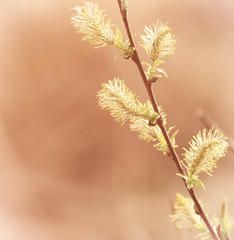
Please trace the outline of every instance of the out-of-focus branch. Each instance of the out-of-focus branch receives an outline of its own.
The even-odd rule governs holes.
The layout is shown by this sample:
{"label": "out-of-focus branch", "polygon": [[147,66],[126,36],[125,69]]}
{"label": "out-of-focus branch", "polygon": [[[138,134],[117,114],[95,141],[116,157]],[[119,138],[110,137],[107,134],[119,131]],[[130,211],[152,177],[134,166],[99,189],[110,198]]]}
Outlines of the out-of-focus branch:
{"label": "out-of-focus branch", "polygon": [[234,139],[224,132],[214,120],[202,109],[200,108],[198,109],[197,109],[195,113],[196,113],[196,115],[206,128],[212,128],[213,126],[217,129],[219,129],[222,133],[223,131],[224,135],[228,137],[228,140],[227,140],[229,144],[230,149],[234,152]]}

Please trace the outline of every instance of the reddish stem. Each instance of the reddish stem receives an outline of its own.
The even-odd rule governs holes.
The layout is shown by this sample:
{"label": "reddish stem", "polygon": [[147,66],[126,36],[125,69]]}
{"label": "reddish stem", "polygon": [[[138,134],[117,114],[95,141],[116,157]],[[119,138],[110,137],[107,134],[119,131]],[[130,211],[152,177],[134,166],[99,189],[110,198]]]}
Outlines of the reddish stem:
{"label": "reddish stem", "polygon": [[[152,89],[152,82],[148,81],[144,71],[137,51],[134,43],[127,17],[127,9],[121,7],[121,0],[117,0],[118,2],[123,21],[125,26],[128,37],[131,45],[135,50],[132,56],[131,57],[132,59],[135,63],[139,71],[150,99],[151,102],[154,109],[154,111],[158,113],[160,117],[157,122],[157,124],[160,128],[169,148],[170,152],[170,156],[176,165],[177,169],[178,169],[179,173],[185,175],[183,168],[182,168],[180,160],[174,148],[173,147],[167,131],[163,122],[162,117],[159,111],[158,105]],[[199,202],[196,196],[193,187],[192,189],[188,189],[187,185],[184,179],[183,179],[185,186],[191,197],[198,211],[198,213],[203,220],[211,234],[212,238],[215,240],[220,240],[210,223]]]}

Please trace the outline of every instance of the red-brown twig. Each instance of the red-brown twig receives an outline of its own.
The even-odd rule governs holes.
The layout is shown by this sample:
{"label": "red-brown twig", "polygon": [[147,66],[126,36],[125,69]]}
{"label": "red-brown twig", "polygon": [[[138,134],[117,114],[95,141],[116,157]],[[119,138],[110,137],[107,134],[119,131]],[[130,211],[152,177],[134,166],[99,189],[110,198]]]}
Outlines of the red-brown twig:
{"label": "red-brown twig", "polygon": [[[122,0],[117,0],[118,2],[123,21],[126,29],[129,40],[131,45],[135,50],[131,58],[135,63],[139,71],[150,99],[151,102],[155,112],[157,112],[160,116],[157,122],[157,124],[160,128],[169,148],[170,152],[170,156],[176,165],[177,169],[178,169],[179,173],[184,175],[184,171],[181,165],[180,159],[179,158],[174,148],[173,147],[167,131],[164,125],[161,114],[160,114],[156,99],[153,93],[152,86],[152,82],[148,81],[144,71],[137,51],[134,43],[130,28],[128,23],[127,14],[127,10],[126,8],[122,8],[121,1]],[[203,220],[207,227],[210,232],[211,235],[214,240],[220,240],[217,234],[212,227],[198,200],[196,196],[193,187],[192,189],[188,189],[184,179],[183,180],[185,185],[197,209],[197,214],[199,214]]]}

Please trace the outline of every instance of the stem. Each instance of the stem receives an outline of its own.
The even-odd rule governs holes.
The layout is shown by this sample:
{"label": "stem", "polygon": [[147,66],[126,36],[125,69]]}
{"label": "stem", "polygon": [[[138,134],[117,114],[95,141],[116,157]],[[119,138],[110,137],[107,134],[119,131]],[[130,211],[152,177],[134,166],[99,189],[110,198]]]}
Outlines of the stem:
{"label": "stem", "polygon": [[[174,148],[173,147],[167,131],[163,122],[162,116],[161,115],[159,111],[158,105],[152,89],[152,82],[148,81],[143,68],[137,51],[134,43],[130,28],[128,23],[127,14],[127,10],[126,8],[122,8],[121,4],[121,0],[117,0],[125,27],[131,45],[135,50],[131,58],[135,63],[139,71],[150,99],[151,102],[155,112],[157,112],[160,116],[157,122],[157,124],[160,128],[169,148],[170,152],[170,156],[176,165],[177,169],[178,169],[179,173],[185,175],[183,168],[182,168],[180,160]],[[198,200],[196,196],[193,187],[192,189],[188,189],[187,185],[184,179],[183,180],[183,181],[187,190],[191,197],[197,209],[197,213],[203,220],[207,227],[210,232],[211,235],[214,240],[220,240],[220,239],[212,227]]]}

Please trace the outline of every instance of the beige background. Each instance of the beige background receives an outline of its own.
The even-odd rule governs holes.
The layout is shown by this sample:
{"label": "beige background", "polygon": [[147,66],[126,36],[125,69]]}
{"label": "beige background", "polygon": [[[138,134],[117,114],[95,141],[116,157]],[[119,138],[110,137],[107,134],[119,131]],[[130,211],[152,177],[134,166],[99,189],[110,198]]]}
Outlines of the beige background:
{"label": "beige background", "polygon": [[[85,42],[81,42],[81,36],[76,34],[70,23],[70,18],[73,12],[71,8],[81,1],[49,0],[32,1],[26,0],[0,0],[0,7],[0,200],[0,238],[6,240],[108,240],[194,239],[194,233],[177,232],[169,217],[176,192],[185,193],[181,180],[175,175],[176,169],[171,160],[154,150],[151,145],[138,140],[137,135],[129,131],[127,124],[123,127],[112,121],[107,112],[100,110],[97,104],[96,93],[101,87],[101,83],[118,76],[125,79],[127,84],[144,102],[148,98],[136,68],[131,61],[122,60],[114,61],[114,56],[120,53],[116,50],[108,47],[95,50]],[[233,121],[234,117],[233,101],[234,77],[233,59],[234,55],[234,3],[230,0],[217,1],[209,0],[188,1],[184,0],[151,0],[139,1],[129,0],[129,19],[136,41],[143,32],[144,25],[150,25],[158,19],[169,23],[178,40],[175,55],[169,57],[164,67],[168,74],[168,79],[161,79],[155,86],[155,91],[159,104],[163,106],[168,115],[168,126],[176,125],[180,130],[177,139],[179,146],[184,147],[193,135],[203,127],[193,112],[201,106],[224,130],[234,137]],[[198,190],[199,195],[205,203],[205,207],[210,216],[217,214],[223,197],[228,199],[230,214],[234,217],[233,172],[233,153],[228,153],[226,158],[220,161],[213,177],[202,175],[207,191]],[[100,7],[105,9],[115,24],[124,30],[116,1],[96,0]],[[140,50],[142,60],[147,60],[144,51]]]}

